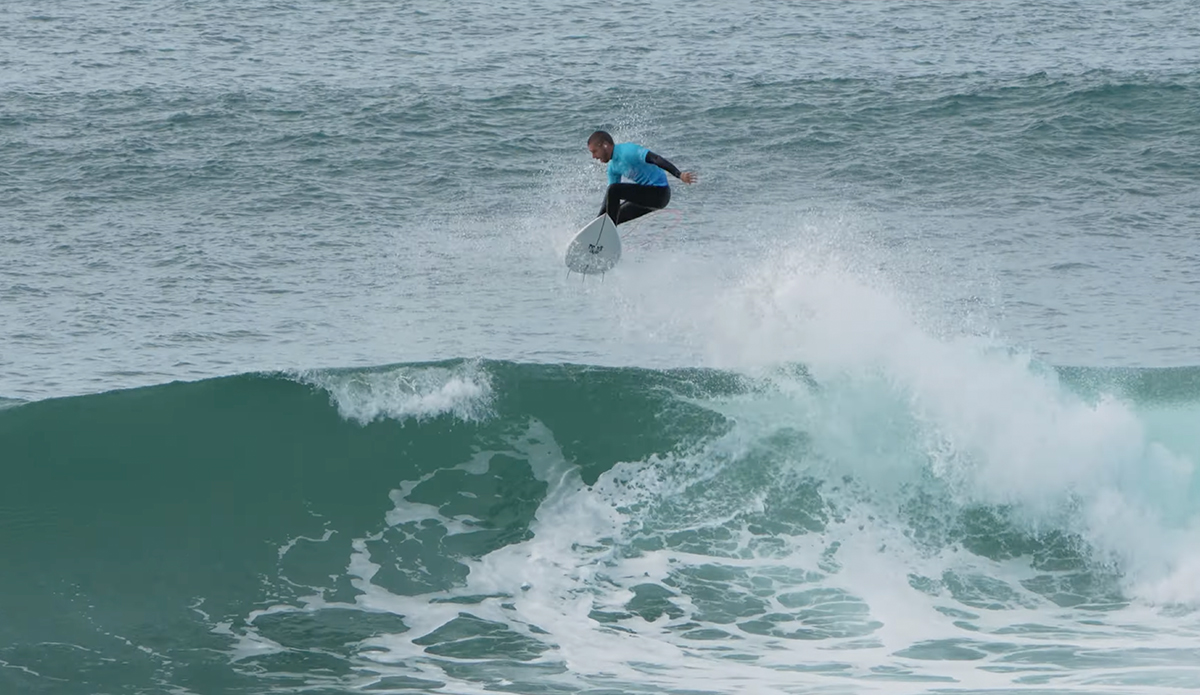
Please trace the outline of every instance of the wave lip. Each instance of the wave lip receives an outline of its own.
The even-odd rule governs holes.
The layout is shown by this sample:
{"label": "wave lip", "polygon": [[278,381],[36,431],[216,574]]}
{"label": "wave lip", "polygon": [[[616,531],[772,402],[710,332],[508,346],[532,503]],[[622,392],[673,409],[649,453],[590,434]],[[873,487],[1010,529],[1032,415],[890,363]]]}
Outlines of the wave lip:
{"label": "wave lip", "polygon": [[490,376],[477,360],[445,365],[401,365],[369,370],[304,371],[291,375],[295,380],[327,391],[342,417],[364,425],[384,419],[421,421],[449,413],[462,421],[480,421],[492,416],[493,391]]}

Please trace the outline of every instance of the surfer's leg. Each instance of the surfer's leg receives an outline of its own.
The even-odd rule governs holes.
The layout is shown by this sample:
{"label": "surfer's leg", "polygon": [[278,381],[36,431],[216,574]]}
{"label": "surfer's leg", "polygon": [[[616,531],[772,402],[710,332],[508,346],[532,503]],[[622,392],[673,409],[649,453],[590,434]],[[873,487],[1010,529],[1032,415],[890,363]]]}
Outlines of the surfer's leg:
{"label": "surfer's leg", "polygon": [[609,184],[606,195],[604,213],[605,211],[616,225],[620,225],[619,216],[622,201],[628,199],[635,189],[639,187],[636,184],[624,183]]}
{"label": "surfer's leg", "polygon": [[617,225],[662,208],[668,204],[670,199],[670,188],[666,186],[649,186],[627,183],[617,183],[609,186],[606,201],[605,211]]}
{"label": "surfer's leg", "polygon": [[618,225],[628,222],[655,211],[656,209],[627,202],[621,204],[615,224]]}

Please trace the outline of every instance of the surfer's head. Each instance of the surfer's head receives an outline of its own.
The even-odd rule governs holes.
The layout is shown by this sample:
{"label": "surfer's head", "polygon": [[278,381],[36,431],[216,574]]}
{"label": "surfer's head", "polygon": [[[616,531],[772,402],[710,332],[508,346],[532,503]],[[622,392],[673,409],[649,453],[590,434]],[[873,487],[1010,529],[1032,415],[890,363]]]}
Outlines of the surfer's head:
{"label": "surfer's head", "polygon": [[614,146],[614,141],[611,135],[605,131],[599,130],[592,133],[588,140],[588,148],[594,158],[602,162],[606,163],[611,160]]}

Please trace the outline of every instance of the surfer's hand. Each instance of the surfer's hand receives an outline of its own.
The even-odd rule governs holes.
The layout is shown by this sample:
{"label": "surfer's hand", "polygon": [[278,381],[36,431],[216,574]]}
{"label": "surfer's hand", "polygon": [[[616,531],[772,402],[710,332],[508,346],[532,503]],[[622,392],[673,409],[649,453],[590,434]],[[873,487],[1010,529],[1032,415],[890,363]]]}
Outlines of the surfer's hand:
{"label": "surfer's hand", "polygon": [[683,171],[680,176],[680,180],[689,185],[697,181],[697,177],[695,173],[688,171]]}

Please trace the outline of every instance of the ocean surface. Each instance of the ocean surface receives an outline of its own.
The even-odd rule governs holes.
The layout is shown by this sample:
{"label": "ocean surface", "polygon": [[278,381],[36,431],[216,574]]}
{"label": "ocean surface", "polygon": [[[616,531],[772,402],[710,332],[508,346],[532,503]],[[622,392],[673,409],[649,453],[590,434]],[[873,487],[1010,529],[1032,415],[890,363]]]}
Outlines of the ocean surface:
{"label": "ocean surface", "polygon": [[[0,0],[0,693],[47,695],[313,695],[403,693],[566,695],[1168,693],[1200,691],[1200,14],[1191,0],[922,2],[509,2]],[[606,178],[584,145],[595,128],[644,145],[700,177],[691,187],[674,180],[671,207],[621,227],[625,257],[604,277],[568,275],[561,259],[572,234],[598,211]]]}

